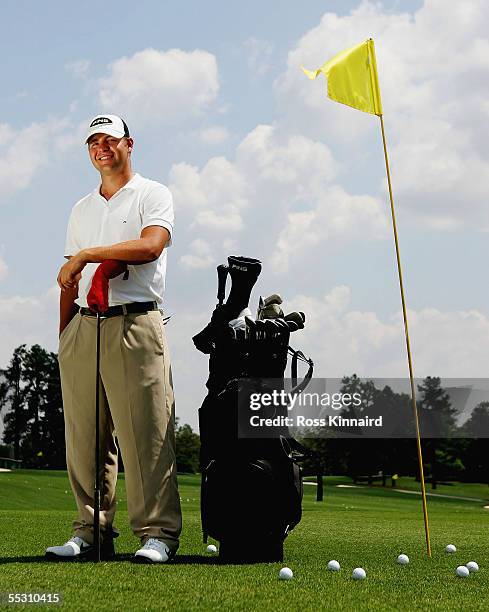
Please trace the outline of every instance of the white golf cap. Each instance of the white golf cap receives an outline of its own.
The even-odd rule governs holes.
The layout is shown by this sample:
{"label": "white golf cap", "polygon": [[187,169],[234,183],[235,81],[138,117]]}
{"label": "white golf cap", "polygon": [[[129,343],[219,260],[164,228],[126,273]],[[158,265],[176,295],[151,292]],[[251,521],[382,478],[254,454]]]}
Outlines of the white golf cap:
{"label": "white golf cap", "polygon": [[127,126],[123,119],[116,115],[98,115],[91,121],[86,135],[85,144],[87,143],[90,137],[97,133],[107,134],[118,138],[129,137],[129,131]]}

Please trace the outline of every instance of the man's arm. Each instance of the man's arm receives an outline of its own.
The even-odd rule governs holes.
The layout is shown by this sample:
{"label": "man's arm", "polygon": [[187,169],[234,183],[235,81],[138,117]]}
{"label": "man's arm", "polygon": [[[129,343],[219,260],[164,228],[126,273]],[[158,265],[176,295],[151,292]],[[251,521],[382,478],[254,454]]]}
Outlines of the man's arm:
{"label": "man's arm", "polygon": [[59,336],[75,315],[78,310],[74,300],[78,297],[78,284],[75,284],[74,286],[60,292],[60,311],[59,332]]}
{"label": "man's arm", "polygon": [[159,226],[150,226],[143,229],[139,239],[127,241],[107,246],[95,247],[82,250],[70,259],[60,270],[58,277],[58,284],[63,291],[73,287],[76,283],[75,276],[81,272],[87,263],[100,263],[108,259],[113,259],[136,265],[152,262],[159,257],[170,237],[170,233],[166,228]]}

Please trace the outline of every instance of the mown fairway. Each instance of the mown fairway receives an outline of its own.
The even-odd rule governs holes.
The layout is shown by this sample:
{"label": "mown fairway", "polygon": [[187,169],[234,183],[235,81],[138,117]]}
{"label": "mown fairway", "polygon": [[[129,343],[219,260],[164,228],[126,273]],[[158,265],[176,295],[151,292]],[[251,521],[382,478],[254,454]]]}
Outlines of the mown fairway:
{"label": "mown fairway", "polygon": [[[138,544],[128,528],[123,477],[120,482],[117,528],[121,529],[116,560],[98,565],[89,562],[61,563],[43,561],[46,546],[63,543],[70,535],[70,524],[74,514],[70,489],[65,472],[18,471],[0,474],[0,592],[61,592],[64,609],[105,611],[128,610],[419,610],[489,610],[489,510],[482,509],[489,501],[489,487],[482,485],[462,485],[440,487],[436,493],[483,499],[487,501],[466,501],[440,497],[428,499],[434,558],[426,557],[420,499],[418,495],[402,493],[380,487],[342,488],[335,485],[351,483],[348,479],[328,477],[323,503],[315,502],[315,486],[305,485],[304,515],[301,523],[286,541],[285,563],[236,566],[218,566],[216,558],[207,554],[201,540],[199,504],[199,476],[180,476],[180,488],[184,518],[184,527],[179,554],[171,565],[161,566],[134,565],[129,561]],[[455,567],[476,559],[481,571],[464,579],[455,577]],[[278,571],[283,564],[292,567],[295,577],[291,582],[278,581]],[[362,582],[352,581],[351,572],[358,565],[367,571],[367,579]],[[334,575],[326,570],[327,561],[334,558],[341,562],[342,570]],[[409,555],[411,562],[407,567],[397,566],[396,557],[401,552]],[[443,550],[447,543],[455,543],[459,552],[448,556]],[[401,478],[399,488],[416,490],[414,483]],[[260,546],[251,533],[248,545]]]}

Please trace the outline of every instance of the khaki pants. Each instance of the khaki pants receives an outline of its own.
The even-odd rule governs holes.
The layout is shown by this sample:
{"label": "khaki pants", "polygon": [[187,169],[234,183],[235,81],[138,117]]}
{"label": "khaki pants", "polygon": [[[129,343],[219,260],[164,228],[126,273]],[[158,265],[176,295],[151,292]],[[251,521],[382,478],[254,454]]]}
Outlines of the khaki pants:
{"label": "khaki pants", "polygon": [[[150,537],[161,539],[175,552],[178,547],[178,540],[181,529],[181,514],[176,475],[174,427],[174,400],[169,355],[161,313],[157,310],[146,313],[121,315],[101,320],[100,361],[100,434],[101,530],[113,521],[116,509],[117,450],[115,436],[118,440],[124,462],[128,512],[132,530],[143,542]],[[60,336],[59,359],[64,409],[67,462],[68,472],[79,514],[73,524],[75,533],[89,542],[93,542],[93,511],[95,432],[96,318],[77,314]]]}

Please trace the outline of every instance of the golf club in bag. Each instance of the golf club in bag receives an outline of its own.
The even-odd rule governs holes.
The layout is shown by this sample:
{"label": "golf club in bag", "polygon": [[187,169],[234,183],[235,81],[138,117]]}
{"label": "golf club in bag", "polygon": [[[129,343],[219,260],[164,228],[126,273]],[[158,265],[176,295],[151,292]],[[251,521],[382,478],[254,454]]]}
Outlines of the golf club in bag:
{"label": "golf club in bag", "polygon": [[[248,307],[252,289],[261,271],[261,262],[250,258],[229,256],[227,266],[218,266],[218,302],[208,325],[193,338],[196,348],[209,355],[208,393],[199,411],[199,422],[201,442],[201,516],[204,541],[210,536],[219,542],[219,557],[224,562],[241,563],[279,561],[283,559],[283,542],[287,535],[301,519],[302,485],[301,471],[297,462],[307,451],[291,437],[287,427],[279,428],[273,437],[247,435],[242,416],[248,414],[250,392],[267,390],[269,382],[283,389],[288,354],[292,354],[292,393],[298,393],[306,387],[312,375],[313,363],[300,352],[289,348],[290,333],[304,327],[305,315],[297,312],[285,316],[281,308],[282,299],[276,294],[260,300],[257,319],[253,318]],[[303,381],[297,385],[297,361],[307,362],[308,371]],[[228,298],[224,304],[226,280],[229,274],[232,284]],[[275,415],[287,415],[287,405],[274,407]]]}

